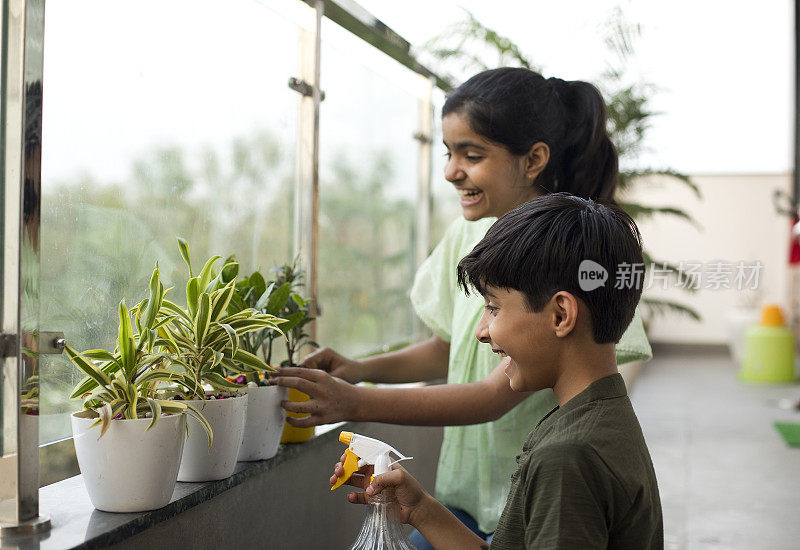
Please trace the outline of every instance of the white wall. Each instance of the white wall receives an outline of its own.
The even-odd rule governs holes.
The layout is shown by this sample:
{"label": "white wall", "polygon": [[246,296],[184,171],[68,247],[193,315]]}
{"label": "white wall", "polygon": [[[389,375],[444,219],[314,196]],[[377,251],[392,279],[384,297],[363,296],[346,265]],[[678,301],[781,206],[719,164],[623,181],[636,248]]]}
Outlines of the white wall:
{"label": "white wall", "polygon": [[[642,183],[631,197],[644,204],[681,207],[701,225],[700,229],[673,217],[662,215],[639,224],[645,247],[656,260],[696,262],[703,262],[705,269],[711,262],[748,263],[759,261],[764,265],[760,273],[757,291],[702,288],[693,295],[675,287],[645,289],[645,296],[660,297],[690,305],[702,315],[703,321],[698,323],[681,316],[672,315],[654,318],[649,328],[650,340],[655,342],[704,343],[726,343],[725,315],[730,308],[752,302],[776,301],[785,307],[790,221],[788,217],[778,215],[773,206],[773,193],[775,189],[789,190],[791,186],[790,174],[738,175],[700,175],[691,177],[703,193],[700,200],[681,183],[662,178],[652,178]],[[707,286],[704,275],[702,286]]]}

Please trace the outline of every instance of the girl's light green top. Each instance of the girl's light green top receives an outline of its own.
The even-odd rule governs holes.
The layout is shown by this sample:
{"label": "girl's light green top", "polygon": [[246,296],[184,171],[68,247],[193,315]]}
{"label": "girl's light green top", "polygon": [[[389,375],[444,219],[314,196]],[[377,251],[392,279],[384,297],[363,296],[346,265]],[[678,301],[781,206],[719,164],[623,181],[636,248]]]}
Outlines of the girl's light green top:
{"label": "girl's light green top", "polygon": [[[445,427],[436,480],[436,498],[445,504],[464,510],[474,517],[483,532],[493,532],[505,505],[510,485],[510,478],[516,467],[515,456],[520,453],[525,439],[541,418],[557,405],[551,389],[535,393],[498,420],[476,425]],[[483,298],[475,292],[467,296],[457,286],[456,265],[483,237],[496,218],[486,218],[472,223],[460,217],[451,224],[442,240],[418,270],[411,293],[411,301],[418,315],[432,331],[450,343],[447,384],[460,384],[483,380],[501,362],[488,345],[480,343],[473,334],[484,307]],[[651,358],[651,350],[637,309],[634,319],[616,347],[618,364]]]}

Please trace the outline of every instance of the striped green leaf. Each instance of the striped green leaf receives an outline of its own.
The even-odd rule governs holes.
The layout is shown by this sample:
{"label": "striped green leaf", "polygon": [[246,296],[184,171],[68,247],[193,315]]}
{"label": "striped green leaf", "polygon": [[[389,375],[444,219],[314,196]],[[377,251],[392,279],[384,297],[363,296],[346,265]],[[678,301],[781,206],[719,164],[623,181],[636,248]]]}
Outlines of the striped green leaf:
{"label": "striped green leaf", "polygon": [[235,289],[234,282],[232,281],[222,289],[216,293],[213,299],[213,305],[211,317],[211,321],[218,321],[225,313],[232,298],[235,293]]}
{"label": "striped green leaf", "polygon": [[200,289],[205,289],[213,277],[213,265],[222,257],[218,255],[213,256],[207,261],[198,277],[199,281],[198,282]]}
{"label": "striped green leaf", "polygon": [[187,297],[187,308],[189,313],[189,317],[193,318],[196,314],[200,292],[200,287],[198,277],[193,277],[188,280],[186,293]]}
{"label": "striped green leaf", "polygon": [[271,372],[275,372],[275,369],[268,365],[257,356],[240,348],[236,354],[230,358],[234,361],[240,363],[252,369],[260,371]]}
{"label": "striped green leaf", "polygon": [[177,238],[180,253],[189,270],[189,276],[193,278],[189,248],[187,241],[179,237]]}
{"label": "striped green leaf", "polygon": [[191,320],[190,316],[181,308],[176,304],[170,301],[165,299],[162,303],[162,308],[166,311],[179,317],[183,318],[186,322],[190,322]]}
{"label": "striped green leaf", "polygon": [[201,295],[198,309],[194,324],[195,342],[198,348],[202,346],[211,321],[211,302],[210,295],[204,292]]}
{"label": "striped green leaf", "polygon": [[134,342],[129,313],[123,299],[119,306],[119,321],[118,346],[121,356],[121,363],[124,371],[129,378],[134,371],[136,359],[136,347]]}
{"label": "striped green leaf", "polygon": [[[111,385],[111,378],[103,370],[98,368],[93,364],[83,358],[74,350],[70,346],[66,346],[65,351],[70,361],[80,370],[91,379],[94,380],[97,385],[107,387]],[[77,388],[73,392],[72,396],[74,399]],[[77,396],[83,395],[84,392]]]}
{"label": "striped green leaf", "polygon": [[204,375],[204,380],[214,388],[214,389],[224,391],[234,391],[240,389],[242,385],[231,382],[216,372],[209,372]]}
{"label": "striped green leaf", "polygon": [[147,398],[147,402],[150,407],[152,414],[152,420],[145,431],[147,431],[155,426],[161,414],[161,406],[158,400]]}

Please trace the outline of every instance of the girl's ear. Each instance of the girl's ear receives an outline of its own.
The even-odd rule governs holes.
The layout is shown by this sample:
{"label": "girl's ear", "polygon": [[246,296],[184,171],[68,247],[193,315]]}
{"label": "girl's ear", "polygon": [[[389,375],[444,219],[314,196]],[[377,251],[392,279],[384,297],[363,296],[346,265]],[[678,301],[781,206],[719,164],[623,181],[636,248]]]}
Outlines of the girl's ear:
{"label": "girl's ear", "polygon": [[565,337],[572,333],[577,323],[578,315],[578,302],[574,295],[565,291],[558,291],[551,299],[553,315],[552,320],[552,326],[555,336],[559,338]]}
{"label": "girl's ear", "polygon": [[532,182],[544,169],[549,161],[550,153],[549,146],[543,142],[536,142],[525,156],[525,177]]}

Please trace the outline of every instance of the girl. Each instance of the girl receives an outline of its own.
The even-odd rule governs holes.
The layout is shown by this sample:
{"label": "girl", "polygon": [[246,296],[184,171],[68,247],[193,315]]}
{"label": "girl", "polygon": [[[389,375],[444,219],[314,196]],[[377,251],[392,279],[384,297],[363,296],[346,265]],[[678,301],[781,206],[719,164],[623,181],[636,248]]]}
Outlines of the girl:
{"label": "girl", "polygon": [[[298,389],[312,396],[308,402],[284,402],[286,410],[310,414],[308,418],[288,420],[298,428],[344,420],[446,426],[437,471],[436,498],[452,508],[456,516],[482,537],[494,531],[506,500],[510,477],[516,466],[514,459],[530,429],[556,404],[551,390],[520,394],[513,391],[490,346],[480,345],[474,333],[485,305],[482,297],[460,293],[456,280],[456,264],[480,241],[495,219],[521,204],[548,193],[563,192],[597,200],[613,200],[617,179],[617,156],[606,130],[605,104],[598,90],[589,83],[549,78],[523,68],[500,68],[476,74],[448,96],[442,111],[442,130],[447,153],[445,176],[460,197],[463,216],[452,223],[444,237],[417,272],[410,297],[417,313],[435,335],[430,339],[400,350],[355,362],[326,347],[308,356],[302,366],[315,369],[282,369],[274,383]],[[615,349],[618,363],[650,358],[651,353],[638,312]],[[418,388],[354,387],[356,382],[401,383],[445,378],[448,384]],[[425,541],[415,533],[414,544],[423,549]]]}

